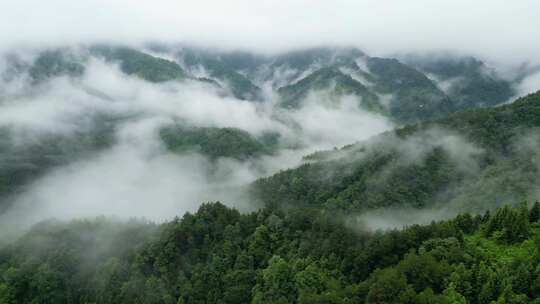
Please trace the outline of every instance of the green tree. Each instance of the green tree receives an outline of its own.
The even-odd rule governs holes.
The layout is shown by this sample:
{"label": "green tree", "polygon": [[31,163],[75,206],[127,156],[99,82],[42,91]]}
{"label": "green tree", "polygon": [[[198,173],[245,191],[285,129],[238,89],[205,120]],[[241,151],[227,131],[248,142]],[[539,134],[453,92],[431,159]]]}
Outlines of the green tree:
{"label": "green tree", "polygon": [[262,266],[269,257],[271,253],[272,240],[269,229],[265,225],[261,225],[256,228],[255,232],[253,233],[251,242],[249,243],[248,250],[249,254],[254,257],[254,262],[256,266]]}
{"label": "green tree", "polygon": [[17,302],[12,293],[9,286],[3,283],[0,283],[0,304],[13,304],[17,303]]}
{"label": "green tree", "polygon": [[389,269],[379,270],[374,274],[375,280],[370,286],[366,302],[369,303],[383,304],[406,303],[412,303],[415,297],[415,293],[411,286],[407,284],[407,281],[405,276],[394,268],[387,268]]}
{"label": "green tree", "polygon": [[273,256],[269,261],[267,268],[262,271],[262,276],[253,289],[252,294],[252,303],[257,304],[268,303],[277,304],[294,303],[297,296],[297,292],[294,281],[293,271],[287,262],[279,256]]}
{"label": "green tree", "polygon": [[415,300],[415,304],[455,304],[451,302],[450,302],[448,298],[445,296],[437,294],[435,294],[431,288],[428,288],[416,295]]}
{"label": "green tree", "polygon": [[539,219],[540,221],[540,203],[537,201],[536,201],[531,209],[529,213],[529,221],[532,223],[537,222]]}
{"label": "green tree", "polygon": [[499,304],[525,304],[529,302],[527,296],[522,294],[517,294],[512,290],[512,286],[509,281],[505,279],[501,284],[501,291],[499,296],[496,302],[494,303]]}
{"label": "green tree", "polygon": [[414,288],[418,293],[427,287],[433,288],[435,291],[442,292],[444,280],[449,275],[449,268],[446,262],[439,262],[430,254],[425,254],[419,255],[415,253],[408,253],[398,266],[398,269],[406,276],[407,280]]}
{"label": "green tree", "polygon": [[476,278],[476,284],[477,304],[487,304],[491,303],[491,301],[496,299],[496,279],[495,274],[492,269],[483,262],[481,262],[478,267],[478,272]]}
{"label": "green tree", "polygon": [[453,304],[466,304],[468,303],[466,298],[456,290],[454,284],[450,283],[447,289],[444,290],[444,294],[448,300],[448,303]]}

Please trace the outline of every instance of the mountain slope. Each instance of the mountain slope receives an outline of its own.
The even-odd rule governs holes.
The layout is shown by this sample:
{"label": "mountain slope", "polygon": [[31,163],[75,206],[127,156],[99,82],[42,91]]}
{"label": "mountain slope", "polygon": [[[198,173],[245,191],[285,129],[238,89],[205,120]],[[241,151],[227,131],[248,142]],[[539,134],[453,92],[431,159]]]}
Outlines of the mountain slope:
{"label": "mountain slope", "polygon": [[367,66],[370,73],[375,77],[375,90],[380,93],[392,95],[389,106],[390,115],[399,121],[404,122],[410,122],[421,121],[441,117],[450,113],[453,109],[452,103],[445,94],[441,91],[424,75],[416,70],[405,65],[395,59],[375,58],[376,57],[367,59]]}
{"label": "mountain slope", "polygon": [[383,106],[379,104],[378,97],[361,83],[353,79],[351,76],[344,74],[336,68],[321,68],[310,75],[291,85],[279,88],[278,92],[281,97],[281,105],[290,108],[297,108],[301,107],[301,102],[308,96],[310,92],[325,91],[330,91],[331,96],[337,97],[347,95],[354,95],[360,98],[359,106],[367,110],[377,112],[384,112]]}
{"label": "mountain slope", "polygon": [[308,163],[297,168],[283,171],[275,175],[255,182],[252,189],[255,196],[269,205],[293,205],[326,207],[330,209],[363,210],[387,206],[402,206],[424,207],[442,204],[461,210],[481,210],[507,202],[537,197],[538,160],[535,155],[540,139],[534,131],[540,126],[540,92],[518,99],[514,104],[493,108],[460,112],[438,121],[410,126],[384,134],[366,142],[346,147],[336,152],[317,153],[308,157]]}
{"label": "mountain slope", "polygon": [[460,215],[450,220],[422,226],[414,225],[399,231],[357,233],[358,229],[338,214],[317,212],[313,210],[295,209],[285,212],[267,209],[252,213],[242,214],[219,203],[203,204],[197,212],[158,226],[138,220],[123,224],[102,219],[69,222],[47,222],[39,224],[17,242],[0,250],[0,302],[8,304],[52,301],[56,303],[270,303],[429,303],[536,303],[539,295],[540,229],[538,220],[540,204],[529,210],[523,205],[515,209],[506,207],[482,216]]}
{"label": "mountain slope", "polygon": [[453,111],[453,104],[445,94],[428,78],[420,72],[394,59],[370,57],[361,52],[354,49],[341,49],[333,50],[324,48],[304,51],[297,51],[288,56],[278,57],[271,66],[276,71],[280,71],[287,82],[278,89],[283,105],[287,107],[299,107],[309,93],[322,90],[329,91],[331,98],[347,94],[356,96],[365,103],[364,108],[376,112],[381,112],[400,123],[415,122],[444,116]]}
{"label": "mountain slope", "polygon": [[248,100],[262,100],[262,93],[261,89],[250,81],[242,72],[246,70],[256,69],[256,65],[260,62],[256,58],[243,53],[237,53],[215,54],[210,52],[206,52],[202,50],[184,49],[176,55],[182,63],[192,74],[211,79],[220,83],[232,93],[236,98]]}
{"label": "mountain slope", "polygon": [[154,57],[148,54],[126,47],[118,47],[99,46],[91,48],[91,51],[98,56],[102,56],[108,61],[115,62],[119,62],[121,71],[129,75],[135,75],[145,80],[152,82],[161,82],[175,80],[180,80],[186,78],[186,74],[178,64],[174,62],[165,59]]}
{"label": "mountain slope", "polygon": [[344,94],[352,95],[363,100],[365,109],[383,114],[399,124],[411,123],[439,118],[455,111],[470,108],[492,106],[506,101],[515,94],[513,86],[519,83],[519,78],[513,82],[500,78],[495,71],[488,69],[484,63],[474,58],[455,58],[450,55],[433,60],[410,56],[400,61],[396,59],[371,57],[356,48],[317,48],[301,50],[266,56],[244,52],[209,50],[191,47],[149,47],[150,53],[129,47],[108,45],[96,45],[85,47],[45,50],[37,54],[36,58],[27,63],[16,56],[7,56],[8,68],[2,72],[2,78],[9,79],[28,73],[35,84],[58,76],[79,77],[83,75],[90,58],[97,57],[109,63],[117,63],[122,72],[153,82],[193,80],[209,83],[235,98],[253,101],[268,101],[274,94],[281,97],[284,107],[299,107],[310,93],[324,89],[329,93],[323,99],[337,99]]}
{"label": "mountain slope", "polygon": [[67,76],[74,78],[81,77],[85,72],[89,59],[96,57],[104,60],[110,63],[118,63],[121,71],[126,74],[136,76],[150,82],[160,82],[186,79],[187,75],[177,63],[150,55],[141,51],[132,48],[103,45],[96,45],[91,47],[69,48],[45,50],[38,51],[36,56],[29,61],[25,61],[15,55],[7,55],[7,64],[12,67],[7,71],[11,71],[11,78],[22,75],[26,72],[34,85],[51,79],[56,77]]}
{"label": "mountain slope", "polygon": [[417,68],[433,78],[451,99],[454,100],[458,109],[463,109],[472,105],[477,106],[492,106],[509,100],[515,93],[513,86],[513,81],[504,80],[499,76],[483,62],[473,57],[465,57],[453,56],[449,54],[431,57],[415,56],[412,55],[405,58],[405,62]]}
{"label": "mountain slope", "polygon": [[[328,74],[327,69],[339,70],[364,86],[361,92],[352,91],[353,94],[365,99],[368,90],[372,104],[376,98],[380,108],[385,107],[390,117],[401,123],[409,123],[439,118],[462,109],[496,105],[509,99],[514,93],[511,82],[499,78],[494,71],[489,71],[481,61],[472,58],[455,61],[453,57],[443,57],[436,62],[415,60],[407,57],[403,62],[396,59],[372,57],[354,49],[334,49],[321,48],[294,52],[278,56],[269,66],[266,73],[274,74],[284,106],[299,105],[308,92],[330,87],[323,83],[319,74]],[[348,86],[349,79],[344,77],[334,79],[335,83]]]}
{"label": "mountain slope", "polygon": [[49,51],[46,51],[40,54],[35,60],[29,70],[29,75],[34,82],[40,82],[52,77],[55,77],[65,75],[73,77],[81,76],[84,72],[84,66],[60,50],[53,50]]}

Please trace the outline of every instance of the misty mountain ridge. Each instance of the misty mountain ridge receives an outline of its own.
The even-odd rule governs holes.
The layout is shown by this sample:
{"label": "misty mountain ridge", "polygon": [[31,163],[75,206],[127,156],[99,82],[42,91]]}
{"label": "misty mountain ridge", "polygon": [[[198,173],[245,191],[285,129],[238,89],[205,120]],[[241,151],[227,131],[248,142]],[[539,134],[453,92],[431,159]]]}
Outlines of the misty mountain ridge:
{"label": "misty mountain ridge", "polygon": [[359,106],[363,109],[384,115],[399,123],[413,122],[440,117],[461,109],[490,106],[505,102],[515,95],[516,80],[505,80],[482,62],[472,57],[457,57],[450,55],[445,57],[407,56],[402,62],[395,59],[371,57],[356,48],[317,48],[295,51],[271,56],[254,54],[246,52],[225,52],[187,47],[154,47],[138,50],[133,48],[100,45],[87,47],[57,49],[39,52],[29,61],[12,54],[3,59],[7,67],[2,74],[4,79],[13,79],[27,74],[32,83],[38,83],[59,76],[79,77],[83,74],[88,60],[96,58],[111,64],[117,64],[122,72],[156,83],[191,80],[206,83],[236,98],[253,101],[264,101],[277,96],[277,102],[285,108],[298,108],[311,92],[325,91],[336,97],[348,95],[357,97]]}
{"label": "misty mountain ridge", "polygon": [[[1,105],[6,109],[1,119],[2,173],[0,177],[0,204],[4,211],[20,200],[37,203],[44,197],[38,185],[55,181],[58,173],[73,182],[87,175],[78,175],[80,170],[93,177],[92,168],[108,167],[107,162],[119,158],[130,168],[130,161],[140,162],[140,167],[133,166],[139,179],[146,180],[145,167],[155,162],[156,171],[163,162],[191,163],[197,173],[187,179],[205,181],[218,189],[215,194],[201,196],[197,187],[192,187],[197,200],[223,199],[221,191],[243,193],[245,186],[258,179],[302,164],[302,158],[311,163],[313,152],[363,140],[408,122],[430,121],[464,109],[493,106],[504,102],[515,93],[515,82],[504,80],[482,62],[472,57],[410,55],[400,59],[372,57],[355,48],[314,48],[273,55],[220,51],[190,47],[150,46],[139,49],[123,46],[93,45],[28,52],[10,52],[3,56]],[[304,178],[281,181],[286,172],[255,182],[255,192],[270,193],[262,195],[263,204],[286,204],[299,202],[355,210],[396,205],[424,207],[444,199],[439,197],[450,184],[460,190],[470,174],[456,167],[456,155],[448,155],[448,147],[455,138],[447,134],[428,133],[417,135],[428,139],[420,142],[422,157],[404,166],[399,146],[373,145],[376,157],[365,162],[356,162],[354,157],[344,162],[310,165],[289,172],[304,172],[316,180],[314,184]],[[328,187],[339,187],[313,197],[296,193],[304,182],[323,191]],[[404,191],[415,188],[413,197],[387,190],[384,185],[388,177]],[[530,198],[534,197],[509,191],[496,201]],[[134,187],[127,179],[126,184],[110,190]],[[126,148],[133,159],[120,157]],[[23,114],[30,110],[34,119],[26,119]],[[506,168],[495,166],[499,170],[513,170],[522,166]],[[366,189],[373,195],[369,198],[363,197]],[[379,182],[378,190],[368,187]],[[411,178],[422,171],[421,179]],[[485,206],[479,203],[478,210],[483,211]],[[424,160],[437,167],[425,166]],[[171,207],[175,198],[170,195]],[[379,176],[372,171],[383,171]],[[449,137],[450,143],[441,142]]]}

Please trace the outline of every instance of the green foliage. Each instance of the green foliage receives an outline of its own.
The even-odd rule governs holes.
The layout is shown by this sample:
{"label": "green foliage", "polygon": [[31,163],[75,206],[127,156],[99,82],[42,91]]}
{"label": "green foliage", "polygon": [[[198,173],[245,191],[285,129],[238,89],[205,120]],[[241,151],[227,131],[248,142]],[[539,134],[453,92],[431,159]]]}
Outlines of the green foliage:
{"label": "green foliage", "polygon": [[518,210],[506,206],[500,209],[492,216],[487,224],[485,232],[488,236],[492,236],[501,241],[511,243],[520,242],[528,238],[529,230],[529,212],[525,203],[523,203]]}
{"label": "green foliage", "polygon": [[446,95],[436,87],[436,85],[423,74],[416,70],[403,64],[396,59],[374,58],[369,58],[367,64],[371,73],[375,76],[376,90],[382,93],[389,93],[394,95],[389,107],[391,116],[401,122],[413,122],[436,118],[448,114],[452,111],[452,106],[450,101]]}
{"label": "green foliage", "polygon": [[184,63],[188,68],[195,69],[203,67],[209,75],[210,78],[224,84],[236,98],[247,100],[260,100],[262,97],[262,90],[257,86],[246,76],[239,72],[248,69],[254,69],[257,65],[261,64],[261,59],[254,56],[250,56],[244,53],[230,53],[218,55],[198,50],[185,49],[181,54]]}
{"label": "green foliage", "polygon": [[[382,113],[402,124],[439,118],[459,110],[497,105],[508,100],[515,95],[512,82],[500,78],[480,61],[473,58],[455,58],[449,54],[433,60],[422,58],[406,58],[406,64],[395,59],[370,57],[355,49],[340,49],[334,50],[319,48],[288,53],[277,57],[270,67],[278,70],[283,68],[294,75],[291,80],[297,79],[307,72],[313,69],[307,76],[293,83],[288,83],[278,90],[286,107],[298,107],[310,91],[335,88],[333,94],[352,94],[362,98],[366,109]],[[359,74],[371,84],[368,88],[340,72],[338,68],[345,68]],[[384,102],[375,94],[391,94],[390,102]],[[448,89],[445,85],[438,86],[435,81],[445,81],[452,84]],[[355,61],[359,58],[366,62],[366,67],[359,67]],[[435,76],[437,80],[432,80],[426,75]]]}
{"label": "green foliage", "polygon": [[[415,225],[400,231],[372,232],[353,232],[336,214],[308,209],[291,209],[287,211],[263,209],[253,213],[242,214],[219,203],[203,204],[197,212],[158,226],[144,222],[116,223],[103,219],[67,223],[51,222],[39,224],[17,242],[0,250],[0,303],[208,303],[493,303],[527,303],[539,296],[540,268],[540,248],[534,241],[540,238],[540,227],[532,227],[528,238],[519,243],[498,243],[486,237],[483,231],[489,224],[472,224],[464,238],[457,219],[421,226]],[[520,213],[520,209],[505,208]]]}
{"label": "green foliage", "polygon": [[308,69],[313,65],[323,65],[321,66],[340,64],[351,64],[357,57],[365,55],[362,51],[354,48],[345,48],[333,49],[321,47],[319,48],[312,48],[304,50],[293,51],[277,56],[273,61],[271,66],[274,68],[286,68],[302,72]]}
{"label": "green foliage", "polygon": [[120,69],[125,73],[129,75],[135,75],[145,80],[152,82],[160,82],[176,80],[180,80],[186,78],[186,74],[177,63],[164,59],[155,57],[145,53],[126,47],[119,47],[97,46],[91,49],[93,53],[104,57],[106,60],[120,63]]}
{"label": "green foliage", "polygon": [[223,81],[226,85],[231,91],[232,95],[240,99],[245,100],[258,100],[262,99],[262,90],[251,82],[248,78],[239,73],[235,71],[227,70],[225,67],[215,62],[209,65],[211,73],[209,74],[213,77]]}
{"label": "green foliage", "polygon": [[506,101],[516,94],[510,81],[503,80],[487,67],[483,62],[472,57],[456,57],[449,55],[436,58],[410,58],[406,61],[422,71],[435,76],[441,81],[445,81],[451,85],[446,91],[449,97],[453,101],[455,109],[463,109],[468,107],[487,106],[492,106]]}
{"label": "green foliage", "polygon": [[214,159],[221,157],[228,157],[242,160],[267,154],[272,153],[274,148],[274,143],[257,139],[247,132],[236,128],[184,127],[178,126],[165,127],[160,130],[160,136],[169,150],[176,152],[193,152],[200,153]]}
{"label": "green foliage", "polygon": [[370,287],[369,292],[366,299],[366,303],[379,303],[383,304],[400,303],[412,303],[414,296],[414,292],[409,284],[407,284],[407,279],[403,274],[392,268],[389,268],[384,270],[378,271],[373,274],[373,282]]}
{"label": "green foliage", "polygon": [[[243,52],[223,52],[183,47],[176,55],[182,62],[187,72],[175,62],[160,58],[128,47],[99,45],[90,47],[90,54],[105,58],[108,62],[117,62],[124,73],[137,76],[150,82],[160,82],[193,78],[226,89],[238,99],[263,101],[263,92],[257,84],[273,79],[286,107],[298,107],[310,91],[324,89],[331,92],[331,100],[346,94],[362,98],[361,104],[365,109],[386,115],[400,124],[434,119],[458,110],[497,105],[515,95],[511,82],[500,78],[480,61],[473,58],[455,58],[449,55],[436,60],[415,59],[400,63],[397,59],[369,57],[360,50],[352,48],[316,48],[290,52],[275,56],[265,56]],[[31,66],[27,67],[16,60],[11,60],[10,71],[19,75],[21,70],[28,70],[32,80],[38,82],[56,76],[80,76],[84,71],[85,55],[79,58],[72,52],[64,50],[44,51]],[[444,81],[452,81],[453,85],[443,92],[427,75],[434,75]],[[341,69],[347,69],[367,80],[364,84],[343,73]],[[202,68],[207,76],[200,78],[195,76]],[[380,94],[388,94],[392,96],[389,101],[383,100]],[[357,60],[365,61],[366,66],[360,67]]]}
{"label": "green foliage", "polygon": [[253,194],[269,204],[288,205],[303,205],[307,203],[314,206],[322,206],[333,209],[359,210],[393,205],[421,207],[427,205],[431,199],[450,184],[462,180],[462,175],[456,169],[446,152],[441,148],[436,148],[428,154],[423,162],[404,162],[397,151],[392,150],[382,147],[369,152],[368,157],[355,160],[355,156],[347,156],[342,159],[306,164],[294,169],[285,170],[273,176],[257,180],[253,185]]}
{"label": "green foliage", "polygon": [[301,106],[301,102],[307,97],[310,92],[320,90],[330,90],[333,98],[345,95],[354,95],[360,98],[359,106],[367,110],[378,112],[384,112],[384,107],[378,101],[377,96],[368,90],[365,86],[348,75],[344,74],[334,67],[327,67],[318,70],[308,76],[293,84],[283,87],[278,90],[282,100],[280,105],[290,108],[297,108]]}
{"label": "green foliage", "polygon": [[529,221],[532,223],[538,222],[540,219],[540,203],[537,201],[536,201],[530,211],[529,216]]}
{"label": "green foliage", "polygon": [[53,77],[60,76],[81,76],[85,70],[84,66],[69,55],[61,50],[51,50],[40,53],[31,66],[29,70],[29,75],[34,82],[41,82]]}
{"label": "green foliage", "polygon": [[[463,211],[479,211],[501,205],[505,202],[528,199],[538,180],[538,172],[535,155],[536,138],[533,131],[540,126],[540,92],[519,99],[513,104],[490,109],[473,110],[456,114],[441,120],[409,126],[383,134],[369,141],[345,147],[341,150],[318,153],[306,158],[309,162],[294,169],[289,169],[259,180],[252,185],[252,193],[260,200],[270,205],[297,206],[315,206],[329,209],[362,210],[386,206],[404,206],[423,207],[438,203],[443,203],[454,206]],[[456,157],[455,144],[445,145],[441,137],[451,138],[458,135],[465,144],[458,145],[457,149],[471,149],[479,153]],[[522,144],[523,134],[531,134],[527,144]],[[402,147],[414,147],[413,152]],[[410,153],[415,155],[411,161]]]}
{"label": "green foliage", "polygon": [[294,301],[296,297],[296,289],[294,285],[293,272],[288,263],[279,256],[274,256],[269,260],[267,269],[262,270],[261,280],[253,287],[253,297],[252,304],[265,303],[273,303],[277,304],[286,303],[290,303]]}
{"label": "green foliage", "polygon": [[[523,132],[540,126],[540,91],[503,107],[458,113],[442,120],[409,126],[381,136],[369,142],[349,146],[339,151],[318,153],[307,158],[311,163],[256,181],[252,186],[252,193],[267,206],[256,212],[242,214],[219,203],[203,204],[196,213],[159,225],[138,221],[119,223],[101,218],[67,223],[49,222],[38,224],[16,242],[0,249],[0,303],[473,303],[532,303],[540,297],[540,207],[538,202],[529,210],[525,203],[516,208],[504,207],[482,216],[462,214],[450,220],[380,232],[364,231],[343,219],[352,217],[350,211],[396,206],[425,207],[437,202],[460,203],[478,208],[523,199],[538,177],[534,153],[515,147]],[[346,50],[337,56],[324,48],[277,57],[272,64],[300,70],[310,67],[314,62],[335,67],[320,69],[292,86],[280,89],[294,104],[312,89],[332,88],[336,94],[354,94],[362,97],[362,105],[372,111],[382,111],[374,92],[396,94],[389,107],[390,114],[400,121],[424,120],[446,114],[457,109],[436,86],[421,73],[395,60],[368,58],[368,65],[375,91],[339,71],[340,66],[354,66],[353,58],[364,54]],[[44,171],[111,144],[111,125],[104,122],[98,132],[79,134],[73,139],[49,139],[20,148],[12,144],[9,129],[1,129],[0,195],[13,195],[24,190],[21,186],[41,175]],[[244,160],[273,152],[277,142],[274,136],[256,138],[244,131],[232,128],[192,128],[172,126],[159,131],[166,148],[174,152],[195,151],[214,159],[228,157]],[[122,71],[153,82],[176,80],[186,77],[178,64],[126,48],[99,47],[92,50],[111,61],[119,62]],[[226,59],[192,58],[192,65],[203,64],[213,78],[226,82],[235,96],[253,100],[260,91],[239,69],[252,70],[262,59],[231,53]],[[455,152],[440,142],[420,142],[421,150],[406,150],[435,127],[462,135],[482,152],[461,163],[456,161]],[[35,81],[62,75],[78,76],[85,70],[61,54],[51,53],[37,58],[33,72]],[[467,103],[487,98],[497,80],[481,78],[455,92]],[[440,71],[449,77],[468,67],[447,67]]]}
{"label": "green foliage", "polygon": [[116,302],[120,286],[117,280],[125,280],[130,259],[142,244],[149,241],[156,230],[156,225],[143,222],[133,221],[123,224],[117,223],[101,218],[90,221],[74,221],[69,223],[53,222],[43,222],[33,227],[31,231],[15,243],[2,249],[0,256],[0,303],[66,303],[96,301],[95,294],[90,301],[90,294],[99,292],[99,299]]}

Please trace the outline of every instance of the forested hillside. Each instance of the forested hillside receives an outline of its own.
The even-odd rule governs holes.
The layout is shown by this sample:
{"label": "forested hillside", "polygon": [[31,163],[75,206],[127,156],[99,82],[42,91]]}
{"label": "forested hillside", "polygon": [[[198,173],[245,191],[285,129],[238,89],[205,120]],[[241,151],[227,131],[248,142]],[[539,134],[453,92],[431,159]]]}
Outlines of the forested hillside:
{"label": "forested hillside", "polygon": [[151,82],[161,82],[182,79],[186,77],[185,73],[177,63],[167,60],[161,58],[157,58],[145,53],[130,48],[124,47],[96,46],[90,49],[90,52],[98,56],[102,56],[106,61],[116,62],[120,64],[120,69],[125,73],[129,75],[134,75]]}
{"label": "forested hillside", "polygon": [[231,128],[197,128],[177,126],[169,126],[160,130],[160,136],[169,150],[178,153],[187,152],[200,153],[214,159],[221,157],[235,158],[240,160],[272,153],[276,151],[276,138],[271,133],[260,139],[255,138],[247,132],[239,129]]}
{"label": "forested hillside", "polygon": [[476,216],[462,214],[453,219],[424,226],[414,225],[398,231],[374,232],[364,231],[352,217],[309,209],[264,209],[254,213],[242,214],[219,203],[203,204],[197,212],[158,226],[142,222],[117,223],[104,219],[74,221],[69,223],[47,222],[37,225],[16,243],[0,250],[0,303],[453,303],[489,304],[494,303],[537,303],[540,296],[540,206],[537,202],[529,209],[523,204],[515,208],[504,207],[494,212]]}
{"label": "forested hillside", "polygon": [[386,133],[367,141],[345,147],[337,151],[320,152],[306,157],[307,163],[297,168],[283,171],[273,176],[256,181],[252,188],[256,197],[270,205],[323,207],[327,209],[362,210],[393,206],[429,207],[438,204],[454,207],[458,210],[479,211],[511,201],[523,200],[535,195],[537,190],[538,170],[537,150],[540,139],[536,133],[540,123],[540,91],[519,99],[512,104],[494,108],[474,110],[457,113],[445,119],[409,126]]}
{"label": "forested hillside", "polygon": [[466,108],[468,103],[475,102],[479,102],[486,106],[494,105],[505,101],[512,97],[512,88],[510,84],[497,77],[496,72],[488,67],[485,63],[473,57],[454,57],[436,56],[434,57],[413,55],[404,58],[405,62],[415,67],[440,83],[443,90],[449,97],[458,102],[457,108]]}

